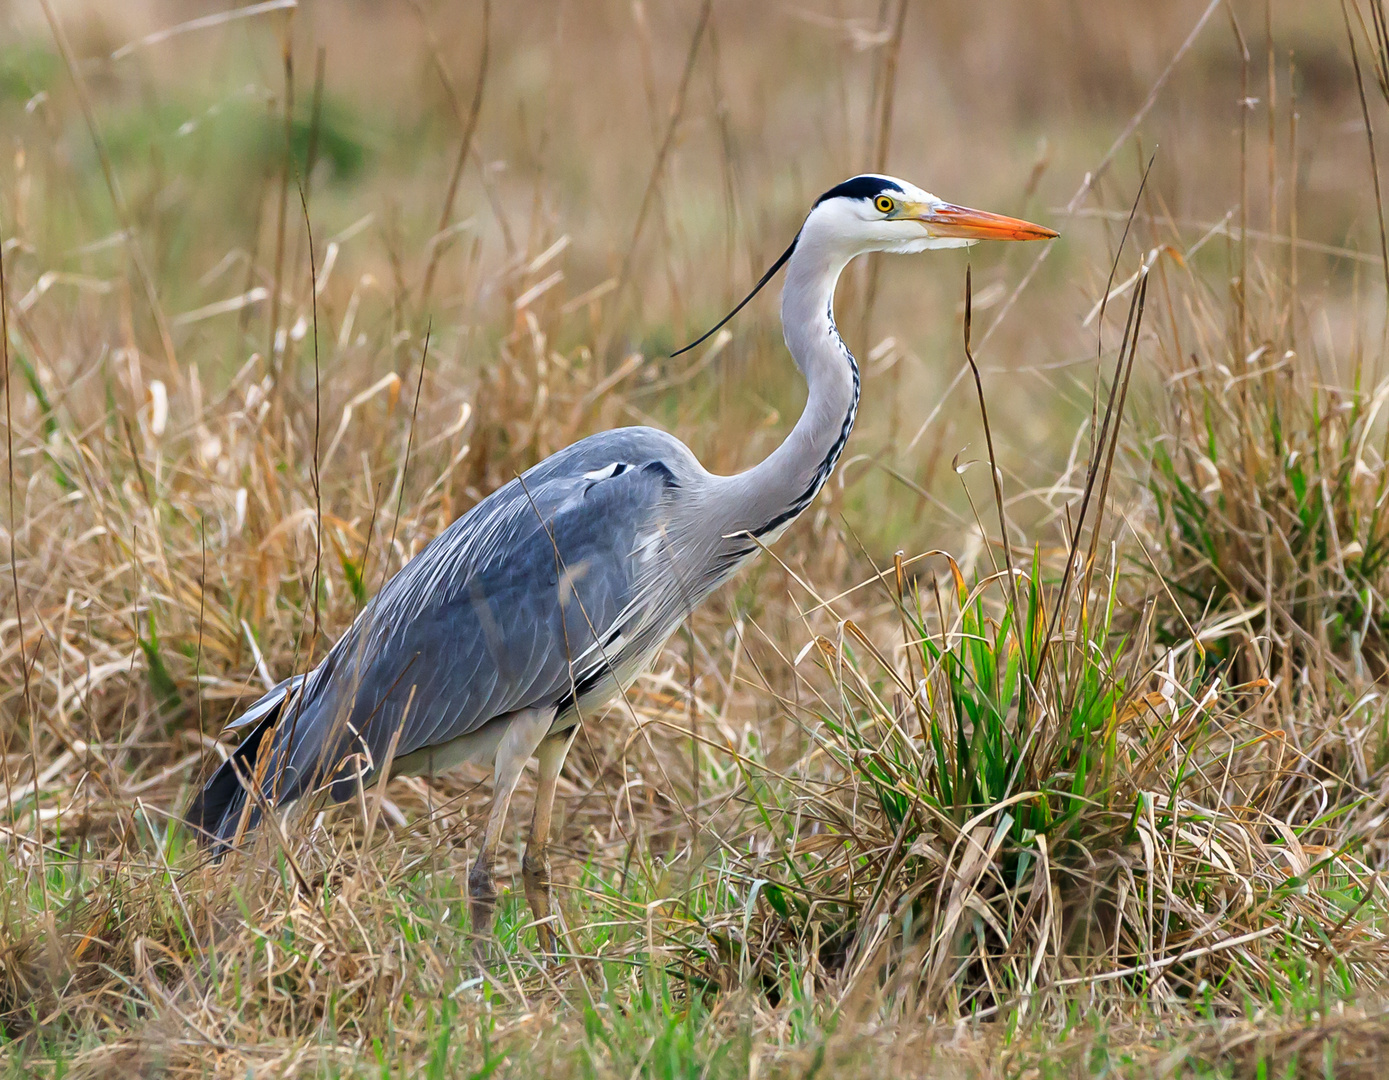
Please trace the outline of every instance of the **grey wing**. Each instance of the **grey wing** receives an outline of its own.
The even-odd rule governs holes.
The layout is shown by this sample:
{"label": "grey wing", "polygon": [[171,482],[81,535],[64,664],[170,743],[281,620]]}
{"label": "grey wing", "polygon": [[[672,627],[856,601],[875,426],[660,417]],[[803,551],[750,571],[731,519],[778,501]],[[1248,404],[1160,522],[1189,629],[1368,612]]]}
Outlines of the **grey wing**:
{"label": "grey wing", "polygon": [[591,454],[574,454],[570,469],[552,459],[499,490],[448,529],[389,582],[315,672],[279,724],[272,767],[281,799],[336,774],[344,755],[362,753],[369,770],[379,766],[397,729],[396,757],[444,744],[516,709],[563,705],[608,668],[609,649],[641,610],[641,593],[650,586],[638,549],[665,531],[672,493],[680,483],[664,461],[594,463]]}
{"label": "grey wing", "polygon": [[304,674],[298,674],[285,679],[275,685],[235,720],[226,725],[228,730],[246,727],[267,716],[274,710],[280,707],[286,698],[293,694],[308,676]]}

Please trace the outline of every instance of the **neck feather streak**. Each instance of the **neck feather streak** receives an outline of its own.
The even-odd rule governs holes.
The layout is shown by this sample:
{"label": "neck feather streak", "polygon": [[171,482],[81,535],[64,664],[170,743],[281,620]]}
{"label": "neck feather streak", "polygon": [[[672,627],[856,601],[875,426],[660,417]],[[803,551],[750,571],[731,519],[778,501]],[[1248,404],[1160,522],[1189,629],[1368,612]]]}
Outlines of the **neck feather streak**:
{"label": "neck feather streak", "polygon": [[852,392],[837,435],[827,449],[823,458],[816,467],[803,491],[793,499],[789,505],[761,526],[750,530],[754,537],[760,538],[791,522],[803,512],[815,498],[833,471],[846,445],[856,419],[861,387],[860,373],[855,359],[840,335],[834,321],[831,300],[827,313],[830,333],[848,366],[852,383]]}
{"label": "neck feather streak", "polygon": [[843,451],[855,421],[860,393],[860,373],[836,326],[833,311],[834,289],[848,258],[836,247],[817,241],[813,229],[804,230],[789,261],[782,301],[782,320],[786,345],[809,384],[805,409],[786,439],[764,461],[730,480],[734,487],[728,504],[733,507],[725,534],[743,533],[769,541],[809,506],[833,471]]}

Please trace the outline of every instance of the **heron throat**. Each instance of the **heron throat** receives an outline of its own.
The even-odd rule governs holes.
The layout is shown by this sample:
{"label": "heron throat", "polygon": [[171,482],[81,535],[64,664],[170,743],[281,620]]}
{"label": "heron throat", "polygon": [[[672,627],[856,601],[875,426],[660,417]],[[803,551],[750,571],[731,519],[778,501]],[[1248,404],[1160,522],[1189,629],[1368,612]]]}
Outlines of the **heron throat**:
{"label": "heron throat", "polygon": [[805,409],[786,439],[762,462],[733,479],[739,489],[736,530],[768,543],[809,506],[832,473],[846,445],[856,417],[860,394],[860,373],[853,356],[837,329],[833,308],[835,287],[852,254],[804,229],[788,261],[782,304],[783,331],[787,347],[807,382],[808,391]]}

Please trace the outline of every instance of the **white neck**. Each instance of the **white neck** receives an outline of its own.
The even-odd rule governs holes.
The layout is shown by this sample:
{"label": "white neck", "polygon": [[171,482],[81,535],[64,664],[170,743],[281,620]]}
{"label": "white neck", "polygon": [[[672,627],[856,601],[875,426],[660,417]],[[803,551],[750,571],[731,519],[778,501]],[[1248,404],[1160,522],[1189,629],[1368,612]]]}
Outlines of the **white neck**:
{"label": "white neck", "polygon": [[808,383],[808,398],[801,416],[785,440],[761,463],[729,480],[736,491],[728,532],[749,531],[767,543],[807,507],[834,468],[852,427],[859,399],[859,374],[855,361],[836,329],[833,316],[833,294],[841,273],[854,253],[808,229],[803,232],[787,265],[781,310],[785,343]]}

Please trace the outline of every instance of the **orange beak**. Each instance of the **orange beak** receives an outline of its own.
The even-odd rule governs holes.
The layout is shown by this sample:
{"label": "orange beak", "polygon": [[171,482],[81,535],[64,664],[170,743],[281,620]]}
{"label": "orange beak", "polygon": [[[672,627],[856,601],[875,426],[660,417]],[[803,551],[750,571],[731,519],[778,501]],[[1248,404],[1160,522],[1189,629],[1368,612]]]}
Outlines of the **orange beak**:
{"label": "orange beak", "polygon": [[1025,241],[1057,238],[1060,234],[1053,230],[1020,219],[945,203],[931,205],[916,217],[927,226],[929,234],[934,237],[986,240]]}

